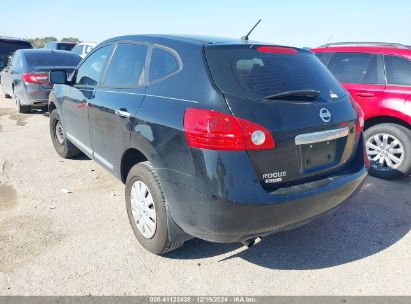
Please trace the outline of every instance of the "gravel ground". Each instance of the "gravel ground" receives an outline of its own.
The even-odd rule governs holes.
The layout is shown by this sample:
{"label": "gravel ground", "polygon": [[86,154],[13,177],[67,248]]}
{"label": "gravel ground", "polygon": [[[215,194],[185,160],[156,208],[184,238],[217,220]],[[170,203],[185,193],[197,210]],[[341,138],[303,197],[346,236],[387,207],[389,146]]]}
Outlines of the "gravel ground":
{"label": "gravel ground", "polygon": [[142,249],[134,238],[125,210],[123,185],[92,161],[84,157],[73,160],[63,160],[55,153],[49,137],[48,120],[46,113],[17,114],[10,99],[0,98],[0,295],[232,295],[411,295],[411,177],[393,181],[383,181],[370,177],[360,192],[335,212],[301,228],[264,238],[262,242],[247,250],[237,244],[214,244],[195,239],[188,242],[180,249],[163,257],[154,256]]}

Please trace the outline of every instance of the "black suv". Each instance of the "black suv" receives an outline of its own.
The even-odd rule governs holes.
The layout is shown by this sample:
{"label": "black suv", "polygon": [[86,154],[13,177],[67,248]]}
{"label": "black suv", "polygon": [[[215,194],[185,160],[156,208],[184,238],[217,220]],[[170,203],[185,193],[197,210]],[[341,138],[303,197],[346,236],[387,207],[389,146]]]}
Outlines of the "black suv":
{"label": "black suv", "polygon": [[32,49],[33,47],[29,41],[22,39],[17,38],[7,37],[0,36],[0,71],[5,67],[6,67],[11,56],[16,50],[23,49]]}
{"label": "black suv", "polygon": [[142,35],[113,38],[102,43],[86,57],[70,79],[66,80],[65,71],[52,71],[49,78],[55,85],[49,99],[51,137],[56,150],[62,157],[69,158],[82,152],[96,161],[126,184],[126,206],[131,225],[137,238],[144,247],[153,253],[160,254],[177,248],[187,239],[195,237],[215,242],[243,242],[247,244],[254,238],[299,226],[338,206],[359,188],[367,175],[362,136],[363,118],[360,108],[314,55],[308,50],[237,40],[225,40],[200,37]]}

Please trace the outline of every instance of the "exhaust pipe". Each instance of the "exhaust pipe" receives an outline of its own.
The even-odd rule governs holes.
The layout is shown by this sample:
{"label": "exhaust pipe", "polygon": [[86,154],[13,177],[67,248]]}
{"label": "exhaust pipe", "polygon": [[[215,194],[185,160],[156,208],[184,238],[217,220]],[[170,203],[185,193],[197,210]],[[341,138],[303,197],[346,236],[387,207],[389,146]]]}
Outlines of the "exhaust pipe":
{"label": "exhaust pipe", "polygon": [[250,248],[261,241],[261,237],[256,237],[258,238],[254,238],[246,240],[245,240],[241,242],[245,247]]}

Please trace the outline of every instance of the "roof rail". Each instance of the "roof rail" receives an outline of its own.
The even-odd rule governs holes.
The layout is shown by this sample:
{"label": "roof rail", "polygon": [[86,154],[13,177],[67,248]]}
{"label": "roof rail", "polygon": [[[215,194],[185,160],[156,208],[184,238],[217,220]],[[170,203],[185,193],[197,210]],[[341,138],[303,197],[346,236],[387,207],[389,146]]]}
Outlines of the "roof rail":
{"label": "roof rail", "polygon": [[336,42],[334,43],[328,43],[321,46],[319,47],[339,46],[350,46],[348,45],[357,46],[387,46],[396,48],[401,49],[409,49],[410,47],[399,43],[379,42]]}

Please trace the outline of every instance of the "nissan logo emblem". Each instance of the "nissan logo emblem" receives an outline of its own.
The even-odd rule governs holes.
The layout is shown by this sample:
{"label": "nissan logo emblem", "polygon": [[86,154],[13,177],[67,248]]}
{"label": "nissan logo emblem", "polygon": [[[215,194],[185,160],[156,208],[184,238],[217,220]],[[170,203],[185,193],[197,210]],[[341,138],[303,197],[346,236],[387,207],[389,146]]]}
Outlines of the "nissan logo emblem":
{"label": "nissan logo emblem", "polygon": [[330,112],[327,108],[321,108],[320,111],[319,115],[322,120],[322,121],[327,123],[330,122],[332,116]]}

